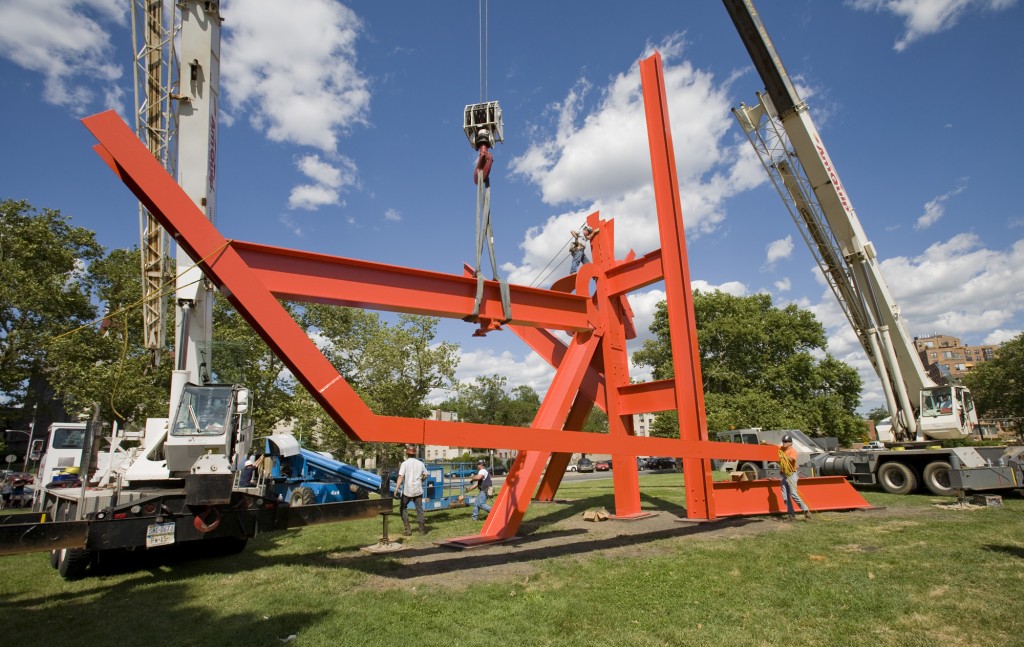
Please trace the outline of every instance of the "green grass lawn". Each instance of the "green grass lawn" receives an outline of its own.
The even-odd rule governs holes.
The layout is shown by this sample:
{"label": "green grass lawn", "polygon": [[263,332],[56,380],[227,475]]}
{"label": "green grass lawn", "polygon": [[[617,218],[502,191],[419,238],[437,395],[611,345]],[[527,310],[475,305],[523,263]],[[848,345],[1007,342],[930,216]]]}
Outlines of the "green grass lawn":
{"label": "green grass lawn", "polygon": [[579,513],[596,505],[614,509],[610,480],[566,483],[558,493],[572,503],[530,506],[521,542],[460,553],[434,547],[430,542],[475,532],[468,508],[428,514],[429,536],[413,536],[410,549],[390,556],[372,556],[358,550],[380,538],[380,520],[361,520],[258,536],[239,557],[138,563],[136,567],[67,584],[50,568],[47,554],[0,557],[0,643],[7,645],[169,646],[174,645],[458,645],[690,645],[1024,645],[1024,623],[1017,598],[1024,582],[1024,498],[1006,497],[1003,507],[963,511],[936,508],[932,496],[897,497],[869,491],[864,494],[880,511],[819,514],[811,523],[749,520],[699,526],[674,522],[683,504],[680,474],[642,475],[643,508],[661,512],[651,521],[582,524]]}

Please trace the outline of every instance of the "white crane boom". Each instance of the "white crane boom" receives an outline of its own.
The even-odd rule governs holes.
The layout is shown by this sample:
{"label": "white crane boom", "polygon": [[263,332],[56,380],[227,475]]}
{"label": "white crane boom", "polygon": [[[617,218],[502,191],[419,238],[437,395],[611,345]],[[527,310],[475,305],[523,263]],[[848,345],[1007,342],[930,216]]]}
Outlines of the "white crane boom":
{"label": "white crane boom", "polygon": [[[963,387],[940,387],[928,376],[880,269],[876,252],[865,234],[846,191],[808,111],[784,69],[751,0],[723,0],[765,86],[768,94],[757,93],[757,106],[742,105],[733,112],[777,189],[881,380],[895,431],[904,440],[959,438],[970,433],[977,421],[970,393]],[[948,407],[938,406],[944,394],[956,402]]]}

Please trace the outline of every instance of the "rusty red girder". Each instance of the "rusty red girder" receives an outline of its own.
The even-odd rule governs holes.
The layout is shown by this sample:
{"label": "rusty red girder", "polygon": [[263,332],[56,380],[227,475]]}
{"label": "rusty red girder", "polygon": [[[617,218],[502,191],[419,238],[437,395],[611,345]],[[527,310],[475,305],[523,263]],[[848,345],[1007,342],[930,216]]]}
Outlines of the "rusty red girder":
{"label": "rusty red girder", "polygon": [[[331,417],[354,440],[518,449],[519,453],[480,535],[462,540],[479,543],[513,536],[533,498],[552,499],[573,451],[613,454],[617,518],[641,516],[636,455],[682,456],[686,476],[687,516],[699,519],[737,513],[731,504],[717,513],[710,474],[710,458],[758,461],[776,459],[776,447],[712,442],[708,438],[681,209],[659,54],[641,62],[661,249],[638,258],[631,252],[623,259],[614,258],[615,223],[592,213],[587,222],[601,233],[591,241],[594,259],[575,275],[558,280],[551,290],[510,285],[513,319],[507,325],[557,370],[531,428],[401,418],[375,415],[280,304],[279,299],[464,319],[473,310],[477,280],[468,275],[451,275],[225,239],[114,112],[102,113],[82,120],[99,141],[96,151],[207,275]],[[636,335],[626,294],[661,280],[665,282],[675,375],[672,380],[631,385],[625,343]],[[679,438],[636,438],[631,422],[633,413],[679,411]],[[481,330],[496,329],[503,315],[497,281],[486,281],[479,319]],[[609,434],[578,431],[595,403],[609,415]],[[566,344],[550,331],[568,333],[572,339]]]}

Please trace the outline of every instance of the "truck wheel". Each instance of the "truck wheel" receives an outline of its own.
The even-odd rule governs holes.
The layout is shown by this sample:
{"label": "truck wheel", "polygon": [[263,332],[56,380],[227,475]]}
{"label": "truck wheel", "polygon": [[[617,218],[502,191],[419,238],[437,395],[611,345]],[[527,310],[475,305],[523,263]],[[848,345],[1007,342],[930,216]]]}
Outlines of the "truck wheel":
{"label": "truck wheel", "polygon": [[737,471],[743,472],[747,472],[749,477],[753,480],[759,479],[760,471],[758,465],[752,462],[743,462],[738,466]]}
{"label": "truck wheel", "polygon": [[937,496],[953,496],[955,493],[950,483],[949,471],[952,469],[950,463],[943,461],[933,461],[925,466],[923,473],[923,478],[925,485],[930,492]]}
{"label": "truck wheel", "polygon": [[57,569],[60,574],[65,580],[70,581],[81,579],[85,576],[87,570],[93,561],[93,552],[86,549],[60,549],[57,553]]}
{"label": "truck wheel", "polygon": [[880,466],[878,473],[878,480],[884,490],[891,494],[904,495],[913,492],[917,487],[917,476],[911,468],[899,462],[887,462]]}
{"label": "truck wheel", "polygon": [[290,500],[290,505],[293,507],[297,507],[305,505],[316,505],[316,497],[312,489],[305,487],[299,487],[293,491]]}

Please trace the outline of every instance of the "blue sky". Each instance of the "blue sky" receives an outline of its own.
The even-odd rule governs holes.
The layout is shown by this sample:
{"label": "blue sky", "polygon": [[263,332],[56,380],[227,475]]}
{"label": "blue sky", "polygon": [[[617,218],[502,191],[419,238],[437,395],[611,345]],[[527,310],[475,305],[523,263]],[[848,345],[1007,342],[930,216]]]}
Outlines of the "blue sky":
{"label": "blue sky", "polygon": [[[880,386],[785,209],[729,111],[763,88],[723,7],[717,2],[504,1],[489,2],[487,98],[502,102],[506,142],[497,146],[492,174],[492,208],[497,254],[503,273],[517,283],[547,283],[568,272],[567,233],[596,208],[617,223],[617,255],[648,253],[657,246],[637,61],[656,48],[663,54],[694,286],[745,294],[769,292],[777,304],[794,303],[813,310],[829,331],[829,352],[857,367],[864,377],[863,410],[881,403]],[[224,2],[217,225],[231,238],[457,274],[474,255],[474,153],[460,129],[464,105],[481,99],[478,2],[331,2],[327,0],[233,0]],[[836,2],[762,0],[757,6],[782,60],[806,100],[913,335],[952,334],[971,344],[1004,342],[1024,329],[1024,211],[1017,196],[1024,166],[1015,109],[1024,104],[1024,11],[1017,0],[860,0]],[[110,248],[137,245],[137,208],[129,193],[89,149],[94,141],[77,119],[110,107],[132,116],[132,54],[127,0],[0,1],[0,81],[4,152],[0,165],[0,196],[60,210]],[[497,372],[544,393],[552,372],[509,332],[473,339],[469,323],[443,322],[441,336],[462,346],[461,379]],[[657,287],[631,297],[643,341],[654,305],[664,293]],[[559,272],[541,270],[556,256]]]}

